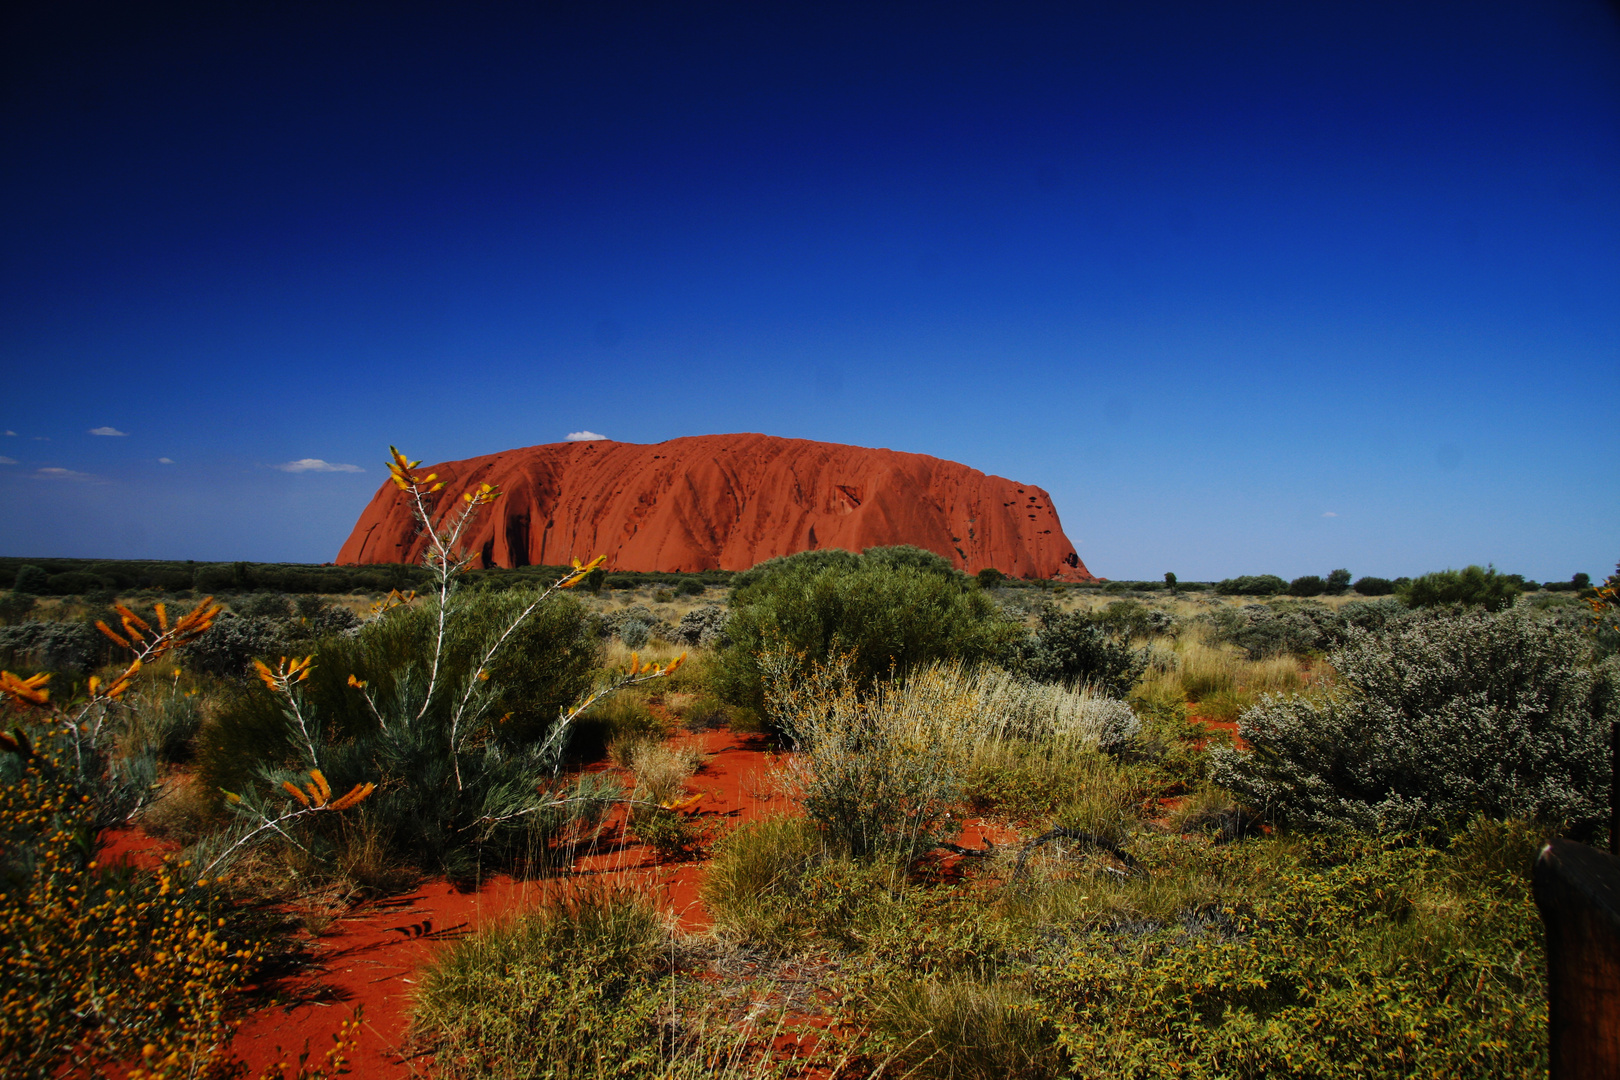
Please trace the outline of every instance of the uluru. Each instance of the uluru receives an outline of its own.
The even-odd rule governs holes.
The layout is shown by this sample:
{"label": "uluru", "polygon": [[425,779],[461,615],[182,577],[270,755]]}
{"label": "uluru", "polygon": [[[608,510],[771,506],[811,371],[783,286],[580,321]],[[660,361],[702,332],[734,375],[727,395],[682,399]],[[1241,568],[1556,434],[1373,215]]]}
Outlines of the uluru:
{"label": "uluru", "polygon": [[[985,474],[964,465],[920,454],[752,434],[686,436],[653,445],[605,440],[543,444],[426,467],[447,482],[438,511],[451,513],[454,495],[480,483],[494,484],[504,494],[474,522],[466,542],[484,568],[565,563],[605,554],[611,569],[634,571],[742,570],[773,557],[822,548],[858,550],[906,543],[935,552],[970,574],[990,566],[1012,577],[1095,581],[1066,536],[1048,494],[1039,487]],[[385,482],[363,512],[336,559],[343,564],[419,562],[424,546],[402,492]]]}

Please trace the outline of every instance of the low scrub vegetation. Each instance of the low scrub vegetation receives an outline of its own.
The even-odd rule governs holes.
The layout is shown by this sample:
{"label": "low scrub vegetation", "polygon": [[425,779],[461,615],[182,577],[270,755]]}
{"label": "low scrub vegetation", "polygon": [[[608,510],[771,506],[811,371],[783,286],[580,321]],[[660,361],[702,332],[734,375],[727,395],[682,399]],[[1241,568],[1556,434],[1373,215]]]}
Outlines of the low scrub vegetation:
{"label": "low scrub vegetation", "polygon": [[[1615,579],[1523,600],[1523,582],[1478,568],[1398,582],[1331,574],[1222,581],[1222,597],[1178,580],[1074,590],[960,574],[924,551],[818,552],[768,563],[734,579],[651,579],[631,586],[593,565],[505,576],[473,569],[456,533],[496,492],[445,493],[397,456],[395,482],[418,505],[434,554],[379,602],[240,591],[229,604],[158,605],[155,595],[61,601],[42,591],[66,566],[13,575],[43,592],[15,626],[0,641],[10,668],[55,670],[3,675],[9,728],[0,741],[0,1070],[21,1076],[228,1074],[231,1022],[277,941],[252,913],[320,886],[348,896],[504,871],[546,878],[534,907],[448,944],[423,973],[411,1030],[436,1075],[459,1077],[764,1076],[789,1009],[830,1011],[817,1068],[881,1077],[1532,1077],[1547,1070],[1544,958],[1527,868],[1546,836],[1607,840],[1609,723],[1620,719]],[[663,862],[708,857],[700,895],[713,929],[680,932],[647,895],[575,882],[570,857],[607,830],[613,845],[642,842]],[[772,748],[772,814],[745,824],[690,814],[706,747],[726,728],[766,732],[744,745]],[[97,857],[107,829],[133,820],[169,830],[184,849],[152,871],[106,865]]]}

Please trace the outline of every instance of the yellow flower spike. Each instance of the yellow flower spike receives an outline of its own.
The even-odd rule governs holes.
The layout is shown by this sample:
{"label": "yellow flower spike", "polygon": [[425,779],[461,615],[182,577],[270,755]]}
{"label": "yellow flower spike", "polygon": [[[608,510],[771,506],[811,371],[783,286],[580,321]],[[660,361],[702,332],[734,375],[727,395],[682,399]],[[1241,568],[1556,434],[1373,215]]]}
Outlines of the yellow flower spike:
{"label": "yellow flower spike", "polygon": [[347,685],[357,689],[364,689],[368,684],[366,681],[358,679],[357,676],[351,673],[348,678]]}
{"label": "yellow flower spike", "polygon": [[166,605],[161,602],[154,604],[154,610],[161,630],[166,633],[168,629],[168,623],[166,609]]}
{"label": "yellow flower spike", "polygon": [[328,809],[338,811],[347,809],[359,803],[375,791],[375,783],[367,782],[363,784],[358,784],[341,798],[330,804]]}
{"label": "yellow flower spike", "polygon": [[310,800],[306,794],[290,781],[283,781],[281,786],[292,795],[303,805],[306,807],[312,806]]}
{"label": "yellow flower spike", "polygon": [[38,674],[27,679],[20,678],[9,672],[0,672],[0,692],[12,698],[19,704],[45,705],[48,701],[49,692],[40,689],[49,678],[48,674]]}
{"label": "yellow flower spike", "polygon": [[481,681],[488,681],[489,677],[487,670],[481,669],[477,672],[477,678]]}
{"label": "yellow flower spike", "polygon": [[98,620],[95,625],[100,632],[114,642],[125,648],[131,648],[130,642],[125,638],[120,636],[108,626],[106,622],[102,620]]}
{"label": "yellow flower spike", "polygon": [[669,664],[664,673],[667,675],[672,673],[687,659],[687,653],[683,651],[678,657]]}
{"label": "yellow flower spike", "polygon": [[142,630],[150,632],[150,625],[121,603],[114,603],[114,609],[126,623],[132,622]]}
{"label": "yellow flower spike", "polygon": [[321,803],[324,803],[330,799],[331,791],[330,787],[323,773],[318,769],[311,769],[309,774],[312,780],[318,787],[318,791]]}
{"label": "yellow flower spike", "polygon": [[228,803],[235,804],[241,803],[242,799],[241,795],[231,792],[221,788],[220,791],[225,797]]}
{"label": "yellow flower spike", "polygon": [[255,658],[252,662],[262,682],[271,689],[274,690],[278,688],[276,677],[273,671],[261,661]]}
{"label": "yellow flower spike", "polygon": [[92,675],[88,681],[88,692],[92,698],[96,696],[101,684],[99,677]]}
{"label": "yellow flower spike", "polygon": [[429,490],[429,494],[435,493],[443,489],[446,485],[444,481],[439,481],[432,486]]}
{"label": "yellow flower spike", "polygon": [[630,661],[629,668],[629,674],[633,676],[640,670],[639,663],[639,654],[633,651]]}

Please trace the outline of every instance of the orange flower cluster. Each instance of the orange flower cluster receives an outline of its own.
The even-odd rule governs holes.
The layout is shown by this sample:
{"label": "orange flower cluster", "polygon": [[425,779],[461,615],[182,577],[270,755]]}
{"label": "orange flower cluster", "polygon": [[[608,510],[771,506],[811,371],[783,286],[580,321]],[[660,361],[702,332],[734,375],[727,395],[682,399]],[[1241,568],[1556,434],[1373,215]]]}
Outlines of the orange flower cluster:
{"label": "orange flower cluster", "polygon": [[687,656],[687,652],[682,652],[678,657],[661,667],[649,661],[644,664],[640,661],[638,653],[632,651],[628,673],[630,677],[645,676],[650,678],[669,675],[676,671],[685,660]]}
{"label": "orange flower cluster", "polygon": [[572,569],[557,582],[555,587],[562,588],[570,588],[578,584],[588,575],[602,566],[605,562],[606,556],[601,554],[586,564],[581,564],[577,558],[572,560]]}
{"label": "orange flower cluster", "polygon": [[286,693],[292,685],[307,679],[314,658],[312,654],[302,659],[294,658],[290,661],[286,656],[280,657],[277,667],[273,669],[258,659],[253,659],[253,664],[262,682],[273,691]]}
{"label": "orange flower cluster", "polygon": [[49,690],[43,688],[50,678],[50,673],[39,673],[25,679],[6,671],[0,671],[0,693],[11,699],[17,707],[26,707],[30,705],[44,705],[48,703]]}
{"label": "orange flower cluster", "polygon": [[402,491],[418,494],[433,494],[445,487],[445,481],[437,481],[437,473],[431,473],[424,477],[417,477],[413,471],[421,462],[407,459],[395,446],[390,445],[391,459],[388,464],[392,482]]}
{"label": "orange flower cluster", "polygon": [[387,596],[373,604],[370,610],[373,617],[379,616],[395,608],[407,605],[416,599],[417,595],[415,590],[407,590],[403,592],[394,588]]}
{"label": "orange flower cluster", "polygon": [[310,781],[301,789],[290,781],[284,781],[282,787],[306,808],[339,811],[348,809],[362,801],[376,790],[376,784],[369,782],[357,784],[347,793],[336,800],[331,802],[331,788],[320,769],[311,769],[309,773]]}
{"label": "orange flower cluster", "polygon": [[[195,639],[210,628],[223,608],[209,596],[170,627],[165,604],[154,605],[159,630],[154,631],[149,623],[122,604],[113,605],[120,617],[122,633],[114,630],[103,620],[98,620],[96,626],[106,637],[135,654],[128,667],[109,683],[104,684],[99,677],[91,676],[88,685],[89,703],[99,700],[116,700],[128,690],[144,665]],[[0,672],[0,694],[19,708],[49,706],[49,691],[44,688],[50,677],[49,673],[40,673],[24,678],[8,672]]]}

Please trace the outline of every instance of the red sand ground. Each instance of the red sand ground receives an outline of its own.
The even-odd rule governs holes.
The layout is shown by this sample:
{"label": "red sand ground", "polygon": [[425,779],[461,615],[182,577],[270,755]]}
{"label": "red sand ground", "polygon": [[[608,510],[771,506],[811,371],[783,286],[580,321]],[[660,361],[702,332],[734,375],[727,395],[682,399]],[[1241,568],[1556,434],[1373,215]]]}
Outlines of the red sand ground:
{"label": "red sand ground", "polygon": [[[299,974],[268,988],[279,1002],[251,1012],[241,1023],[232,1049],[255,1076],[274,1062],[294,1063],[307,1044],[312,1064],[321,1062],[342,1022],[363,1006],[363,1026],[358,1052],[351,1056],[351,1075],[362,1080],[399,1080],[430,1075],[428,1059],[410,1056],[405,1037],[411,1001],[421,970],[444,945],[492,921],[539,903],[559,880],[518,881],[502,875],[469,890],[432,880],[408,895],[363,903],[336,918],[309,942],[315,961]],[[792,811],[792,804],[768,781],[776,759],[763,739],[713,731],[676,735],[675,745],[697,745],[707,756],[688,789],[703,796],[695,815],[712,823],[717,836],[743,822]],[[646,845],[609,841],[576,859],[570,880],[607,880],[645,889],[688,930],[704,930],[710,922],[697,897],[707,866],[703,860],[660,864]],[[792,1015],[772,1043],[777,1058],[813,1058],[830,1017],[811,1012]],[[145,837],[138,829],[109,833],[104,857],[152,866],[171,845]],[[1013,830],[971,821],[956,842],[967,847],[1016,842]],[[960,855],[936,859],[933,869],[941,881],[959,876]]]}

